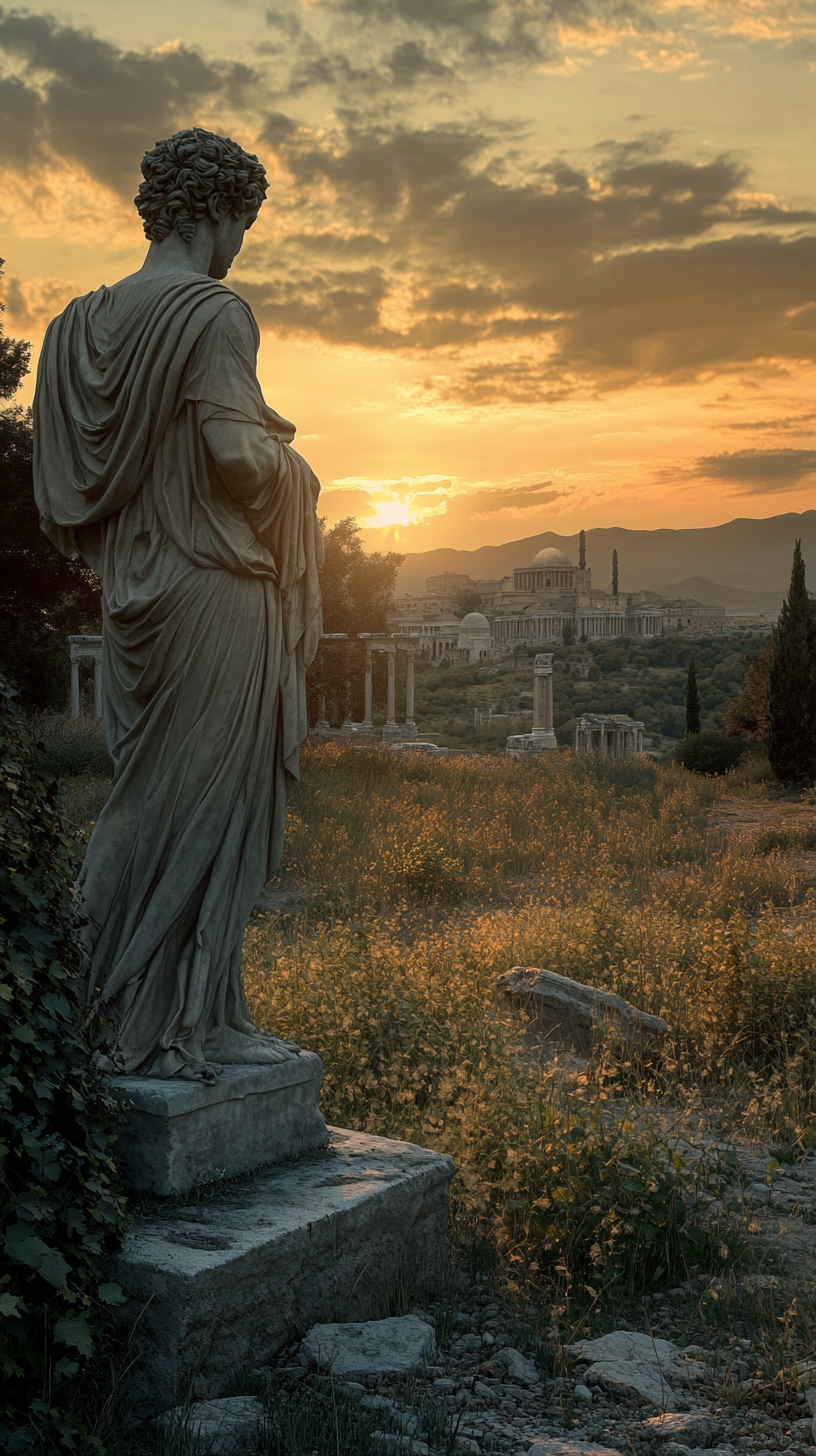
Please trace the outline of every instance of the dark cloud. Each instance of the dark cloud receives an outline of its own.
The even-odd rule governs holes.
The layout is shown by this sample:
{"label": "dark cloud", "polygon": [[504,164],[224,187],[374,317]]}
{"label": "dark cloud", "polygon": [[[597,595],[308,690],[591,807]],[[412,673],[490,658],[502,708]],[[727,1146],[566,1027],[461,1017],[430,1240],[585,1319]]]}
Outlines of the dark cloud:
{"label": "dark cloud", "polygon": [[[59,24],[53,17],[0,10],[0,51],[12,73],[0,88],[0,120],[3,125],[3,149],[5,162],[31,162],[35,157],[53,154],[84,166],[91,175],[116,190],[130,195],[143,151],[161,137],[195,121],[194,108],[203,101],[219,97],[234,105],[255,77],[246,66],[205,60],[195,49],[182,46],[157,52],[123,51],[85,31]],[[5,113],[11,113],[11,126],[5,126]]]}
{"label": "dark cloud", "polygon": [[816,474],[816,450],[785,448],[776,450],[749,449],[698,458],[694,472],[701,477],[733,482],[743,487],[742,493],[755,493],[759,494],[796,489],[806,478]]}
{"label": "dark cloud", "polygon": [[526,511],[534,507],[547,504],[558,498],[561,492],[547,488],[552,482],[522,486],[514,486],[469,492],[466,496],[460,497],[460,503],[467,511],[468,517],[477,519],[499,514],[506,511]]}
{"label": "dark cloud", "polygon": [[[606,389],[642,380],[691,379],[704,372],[771,360],[816,359],[816,212],[786,212],[776,203],[746,205],[746,168],[726,155],[701,164],[655,153],[661,139],[647,138],[643,147],[606,148],[593,172],[562,159],[523,164],[516,145],[510,170],[505,136],[488,128],[365,125],[356,114],[341,117],[330,136],[293,125],[275,113],[265,133],[311,226],[242,265],[257,271],[241,288],[266,324],[282,332],[312,333],[335,342],[427,354],[485,346],[484,353],[434,381],[437,393],[471,400],[552,398],[582,382]],[[396,291],[401,301],[398,316],[390,304]]]}
{"label": "dark cloud", "polygon": [[767,420],[744,422],[726,422],[725,428],[740,431],[761,431],[769,433],[794,434],[812,434],[816,425],[816,412],[808,412],[796,415]]}

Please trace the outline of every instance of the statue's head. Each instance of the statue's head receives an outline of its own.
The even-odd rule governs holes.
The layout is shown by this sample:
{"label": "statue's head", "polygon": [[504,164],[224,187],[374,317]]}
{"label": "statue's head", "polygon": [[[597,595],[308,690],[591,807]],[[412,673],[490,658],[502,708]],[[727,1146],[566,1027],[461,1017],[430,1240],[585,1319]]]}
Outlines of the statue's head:
{"label": "statue's head", "polygon": [[199,128],[181,130],[145,153],[140,167],[144,178],[134,201],[142,220],[146,237],[152,242],[162,243],[175,229],[187,243],[195,237],[197,224],[201,219],[225,214],[235,218],[257,213],[264,199],[268,184],[264,168],[255,156],[247,153],[234,141]]}

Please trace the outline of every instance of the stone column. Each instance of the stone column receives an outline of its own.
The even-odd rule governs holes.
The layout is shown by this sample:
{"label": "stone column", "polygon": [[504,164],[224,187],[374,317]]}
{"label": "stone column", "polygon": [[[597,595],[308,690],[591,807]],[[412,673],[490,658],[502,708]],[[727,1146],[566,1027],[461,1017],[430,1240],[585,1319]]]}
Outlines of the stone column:
{"label": "stone column", "polygon": [[330,725],[327,719],[326,698],[325,694],[320,694],[318,700],[318,706],[319,716],[315,731],[319,734],[323,735],[330,731]]}
{"label": "stone column", "polygon": [[103,718],[102,692],[102,665],[101,652],[94,657],[94,712],[96,720]]}
{"label": "stone column", "polygon": [[553,730],[553,701],[552,688],[553,656],[552,652],[535,655],[534,669],[533,733],[532,731],[533,746],[538,752],[556,749],[557,744]]}
{"label": "stone column", "polygon": [[77,660],[72,657],[71,664],[71,694],[70,715],[72,719],[78,718],[80,714],[79,670],[79,665]]}
{"label": "stone column", "polygon": [[383,729],[383,738],[391,738],[399,736],[399,731],[395,716],[396,678],[396,644],[390,641],[385,648],[387,652],[387,693],[386,722]]}
{"label": "stone column", "polygon": [[415,736],[417,732],[414,716],[414,657],[415,649],[412,645],[406,649],[406,713],[404,731],[410,736]]}
{"label": "stone column", "polygon": [[365,661],[364,700],[364,711],[363,728],[368,731],[373,730],[372,709],[373,693],[372,670],[372,648],[366,648]]}

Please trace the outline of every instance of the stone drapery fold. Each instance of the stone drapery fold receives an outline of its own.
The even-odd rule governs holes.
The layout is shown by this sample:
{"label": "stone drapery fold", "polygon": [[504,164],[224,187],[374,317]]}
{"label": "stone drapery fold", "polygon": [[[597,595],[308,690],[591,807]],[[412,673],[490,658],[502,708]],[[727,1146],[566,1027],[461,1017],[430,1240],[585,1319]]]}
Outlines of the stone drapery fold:
{"label": "stone drapery fold", "polygon": [[248,307],[224,285],[196,274],[119,283],[73,301],[47,330],[35,397],[35,489],[43,530],[65,554],[79,551],[102,577],[106,739],[115,765],[114,789],[92,833],[78,889],[88,920],[88,1001],[99,997],[111,1029],[113,1061],[121,1070],[155,1076],[206,1075],[225,1048],[257,1035],[245,1008],[241,971],[242,931],[258,893],[281,860],[287,791],[298,774],[299,747],[306,733],[305,672],[319,642],[321,537],[315,511],[319,483],[291,444],[295,428],[265,404],[256,376],[257,328]]}

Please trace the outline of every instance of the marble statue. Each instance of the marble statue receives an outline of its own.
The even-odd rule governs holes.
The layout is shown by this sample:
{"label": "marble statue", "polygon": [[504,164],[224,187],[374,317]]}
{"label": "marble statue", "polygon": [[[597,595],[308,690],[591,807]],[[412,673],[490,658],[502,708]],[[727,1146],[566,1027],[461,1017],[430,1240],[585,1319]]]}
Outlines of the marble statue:
{"label": "marble statue", "polygon": [[229,139],[195,128],[178,133],[145,154],[136,203],[150,247],[138,272],[73,301],[48,329],[40,362],[35,403],[35,489],[43,530],[64,554],[81,553],[102,579],[104,720],[115,769],[114,789],[93,830],[77,891],[87,919],[88,995],[104,1066],[122,1073],[213,1082],[224,1064],[276,1063],[296,1056],[299,1048],[261,1033],[249,1019],[242,983],[242,934],[252,905],[282,856],[286,792],[298,775],[299,746],[306,732],[304,674],[319,641],[321,536],[315,510],[319,485],[307,462],[291,447],[296,428],[266,405],[255,373],[259,333],[249,307],[222,282],[260,210],[268,184],[261,164]]}

